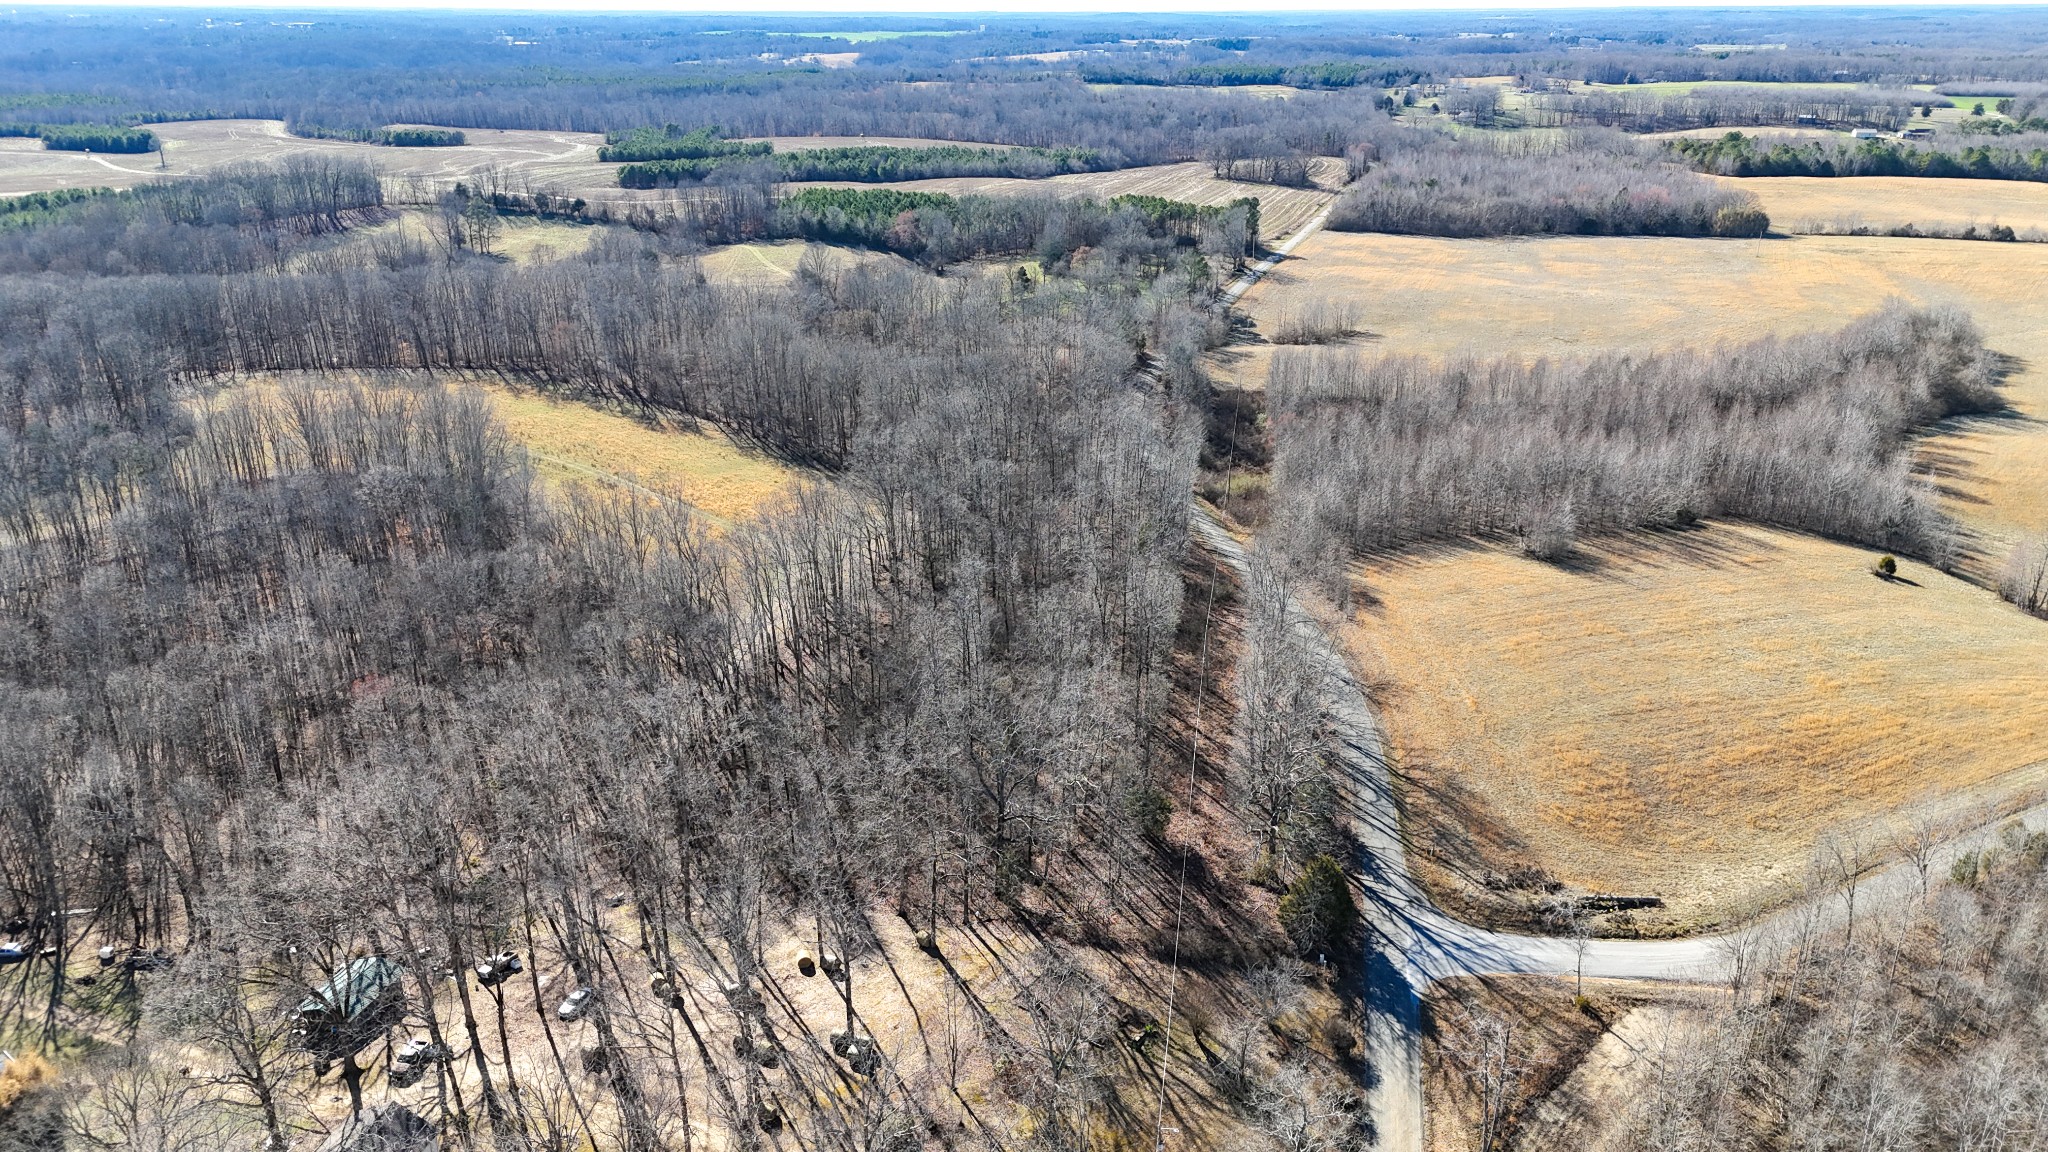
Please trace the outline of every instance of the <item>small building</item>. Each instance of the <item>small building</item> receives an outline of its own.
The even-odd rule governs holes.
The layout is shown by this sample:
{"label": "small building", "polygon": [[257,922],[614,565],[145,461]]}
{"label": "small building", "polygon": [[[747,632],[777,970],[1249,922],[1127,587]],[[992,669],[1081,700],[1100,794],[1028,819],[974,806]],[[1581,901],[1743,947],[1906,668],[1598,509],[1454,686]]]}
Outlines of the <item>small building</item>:
{"label": "small building", "polygon": [[1879,130],[1872,128],[1854,128],[1850,134],[1853,139],[1864,140],[1879,139],[1883,135]]}
{"label": "small building", "polygon": [[293,1013],[292,1038],[294,1045],[324,1060],[338,1060],[357,1052],[403,1018],[405,1002],[401,969],[395,961],[379,956],[353,958],[337,970],[323,987],[301,1002]]}
{"label": "small building", "polygon": [[1899,138],[1903,140],[1921,141],[1934,139],[1935,131],[1932,127],[1916,126],[1903,129],[1899,133]]}

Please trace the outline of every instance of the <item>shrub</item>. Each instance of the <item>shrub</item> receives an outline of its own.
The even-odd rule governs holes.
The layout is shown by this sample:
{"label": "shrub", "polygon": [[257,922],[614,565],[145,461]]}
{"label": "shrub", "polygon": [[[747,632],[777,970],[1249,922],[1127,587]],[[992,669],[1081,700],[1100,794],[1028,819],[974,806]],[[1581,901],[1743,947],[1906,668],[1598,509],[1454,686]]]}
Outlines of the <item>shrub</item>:
{"label": "shrub", "polygon": [[439,147],[460,146],[466,143],[465,134],[459,130],[415,127],[385,129],[379,133],[378,142],[391,147]]}
{"label": "shrub", "polygon": [[1888,554],[1883,556],[1876,562],[1875,569],[1876,573],[1886,578],[1896,577],[1898,567],[1896,558]]}
{"label": "shrub", "polygon": [[1283,927],[1301,954],[1308,956],[1340,952],[1359,927],[1360,917],[1348,879],[1336,861],[1328,855],[1319,855],[1311,859],[1280,901],[1279,917]]}
{"label": "shrub", "polygon": [[1726,205],[1715,212],[1712,229],[1714,236],[1741,238],[1759,238],[1767,234],[1770,224],[1769,217],[1761,208],[1751,205]]}

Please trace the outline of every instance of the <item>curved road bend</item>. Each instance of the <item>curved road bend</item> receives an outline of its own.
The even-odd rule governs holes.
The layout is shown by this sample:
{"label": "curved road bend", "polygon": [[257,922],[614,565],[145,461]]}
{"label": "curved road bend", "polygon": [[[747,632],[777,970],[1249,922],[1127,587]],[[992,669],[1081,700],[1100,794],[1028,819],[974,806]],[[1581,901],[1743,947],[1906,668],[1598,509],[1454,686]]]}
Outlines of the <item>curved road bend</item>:
{"label": "curved road bend", "polygon": [[[1751,928],[1718,935],[1671,940],[1589,940],[1582,956],[1572,940],[1492,931],[1460,922],[1435,908],[1409,871],[1379,723],[1338,646],[1299,603],[1291,605],[1308,653],[1325,667],[1332,689],[1329,718],[1354,809],[1354,830],[1360,842],[1364,918],[1368,928],[1366,1050],[1376,1078],[1367,1091],[1378,1147],[1393,1152],[1422,1152],[1424,1098],[1419,1043],[1419,996],[1433,981],[1460,976],[1523,974],[1569,976],[1582,969],[1587,977],[1726,983],[1737,956],[1772,947],[1770,941],[1842,922],[1848,907],[1841,894],[1796,903]],[[1867,875],[1853,890],[1858,910],[1910,898],[1920,893],[1919,876],[1903,860]],[[1943,877],[1956,856],[1991,841],[2008,820],[2048,816],[2045,803],[1943,843],[1930,857],[1929,874]],[[1196,536],[1242,576],[1248,568],[1244,546],[1199,508],[1192,522]]]}

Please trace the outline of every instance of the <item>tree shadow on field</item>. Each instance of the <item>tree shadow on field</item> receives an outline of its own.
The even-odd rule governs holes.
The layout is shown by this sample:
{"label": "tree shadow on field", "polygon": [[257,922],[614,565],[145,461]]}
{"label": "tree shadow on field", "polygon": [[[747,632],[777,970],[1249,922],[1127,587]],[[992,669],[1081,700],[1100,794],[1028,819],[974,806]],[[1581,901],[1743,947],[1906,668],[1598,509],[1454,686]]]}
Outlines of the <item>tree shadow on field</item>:
{"label": "tree shadow on field", "polygon": [[1433,760],[1425,753],[1410,752],[1398,773],[1402,827],[1411,852],[1427,860],[1432,867],[1476,889],[1484,889],[1496,865],[1501,871],[1527,856],[1532,847],[1514,828],[1495,813],[1489,803],[1462,783],[1453,772],[1435,769]]}
{"label": "tree shadow on field", "polygon": [[1695,522],[1690,525],[1635,529],[1584,538],[1566,556],[1552,562],[1555,567],[1573,574],[1621,581],[1629,570],[1676,568],[1723,570],[1751,564],[1759,558],[1784,551],[1764,531],[1742,531],[1736,526],[1751,527],[1740,521]]}

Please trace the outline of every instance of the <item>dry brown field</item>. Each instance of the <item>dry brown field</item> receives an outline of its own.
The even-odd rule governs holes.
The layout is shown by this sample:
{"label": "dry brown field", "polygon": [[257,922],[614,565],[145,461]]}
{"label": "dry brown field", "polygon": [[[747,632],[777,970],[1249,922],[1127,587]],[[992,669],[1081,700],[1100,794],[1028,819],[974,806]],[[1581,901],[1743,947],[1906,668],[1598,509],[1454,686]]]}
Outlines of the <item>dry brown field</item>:
{"label": "dry brown field", "polygon": [[576,401],[554,398],[526,388],[494,383],[483,386],[506,430],[526,448],[541,476],[553,487],[588,484],[610,487],[625,485],[676,497],[723,525],[739,521],[794,488],[800,472],[739,444],[712,425],[691,429],[660,426]]}
{"label": "dry brown field", "polygon": [[[1877,581],[1866,551],[1795,534],[1725,524],[1701,532],[1596,542],[1575,565],[1549,567],[1488,545],[1376,560],[1361,571],[1368,603],[1347,636],[1375,683],[1405,773],[1418,867],[1446,901],[1480,910],[1484,873],[1530,863],[1582,888],[1666,897],[1672,907],[1653,928],[1697,926],[1797,887],[1818,836],[1835,828],[1877,837],[1931,809],[1951,818],[2028,797],[2048,776],[2048,626],[2017,613],[1979,586],[1908,564],[1913,585]],[[2048,530],[2048,308],[2048,245],[1833,236],[1744,241],[1590,238],[1467,241],[1325,232],[1311,238],[1245,301],[1261,328],[1318,298],[1356,302],[1368,332],[1354,346],[1400,354],[1550,356],[1702,345],[1835,327],[1891,298],[1966,310],[2016,367],[2006,389],[2017,416],[1961,421],[1925,439],[1921,456],[1977,542],[1964,574],[1985,584],[2014,537]],[[1230,348],[1218,364],[1224,377],[1262,386],[1271,345]],[[1870,181],[1835,181],[1826,193],[1881,204]]]}
{"label": "dry brown field", "polygon": [[1442,546],[1360,565],[1365,604],[1346,623],[1345,638],[1377,692],[1406,793],[1412,856],[1434,888],[1451,899],[1478,901],[1485,877],[1528,863],[1580,891],[1664,897],[1666,910],[1639,917],[1648,929],[1694,928],[1793,895],[1823,834],[1855,836],[1880,849],[1922,816],[1961,821],[2034,794],[2048,781],[2048,625],[2023,615],[1985,589],[1906,560],[1894,582],[1872,575],[1873,552],[1803,535],[1736,523],[1591,542],[1567,565],[1542,564],[1501,545]]}
{"label": "dry brown field", "polygon": [[1222,205],[1241,197],[1257,197],[1261,203],[1261,237],[1270,241],[1293,233],[1334,198],[1328,191],[1289,188],[1216,179],[1206,163],[1190,162],[1092,173],[1079,173],[1036,179],[993,177],[964,177],[905,181],[886,185],[860,185],[838,181],[806,182],[789,187],[888,187],[961,195],[1060,195],[1104,199],[1129,194],[1157,196],[1202,205]]}
{"label": "dry brown field", "polygon": [[235,387],[268,392],[295,383],[342,385],[359,380],[375,384],[438,379],[453,387],[476,387],[486,396],[510,437],[524,447],[545,489],[559,493],[576,486],[629,490],[681,501],[722,527],[742,520],[791,490],[801,480],[802,472],[735,441],[711,423],[691,427],[658,423],[579,401],[548,395],[520,381],[490,373],[396,371],[369,373],[276,373],[244,377]]}
{"label": "dry brown field", "polygon": [[1888,230],[1911,224],[1920,229],[1961,229],[1971,225],[2005,225],[2019,232],[2048,231],[2048,182],[1900,177],[1760,177],[1716,179],[1756,194],[1778,231],[1812,233],[1847,233],[1856,229]]}
{"label": "dry brown field", "polygon": [[[1894,297],[1923,305],[1961,308],[1976,320],[1991,347],[2019,360],[2005,390],[2018,418],[1965,421],[1925,442],[1925,458],[1940,469],[1953,512],[1987,537],[1985,560],[1994,568],[2011,539],[2048,530],[2048,306],[2048,245],[1867,237],[1794,237],[1749,241],[1648,238],[1559,238],[1468,240],[1321,232],[1247,294],[1243,305],[1260,328],[1319,297],[1356,302],[1367,334],[1354,344],[1400,354],[1553,356],[1746,341],[1762,336],[1834,328]],[[1273,346],[1251,342],[1228,349],[1215,366],[1224,380],[1261,388]]]}
{"label": "dry brown field", "polygon": [[392,178],[414,176],[439,189],[494,167],[511,180],[593,198],[619,199],[624,191],[615,187],[615,165],[599,164],[595,158],[603,136],[590,133],[465,129],[466,145],[446,148],[394,148],[347,141],[306,139],[290,136],[278,120],[211,120],[149,125],[165,143],[166,168],[158,169],[156,155],[107,155],[45,151],[38,140],[0,139],[0,195],[73,187],[127,187],[161,178],[202,173],[237,162],[275,162],[291,155],[348,155],[363,158]]}

